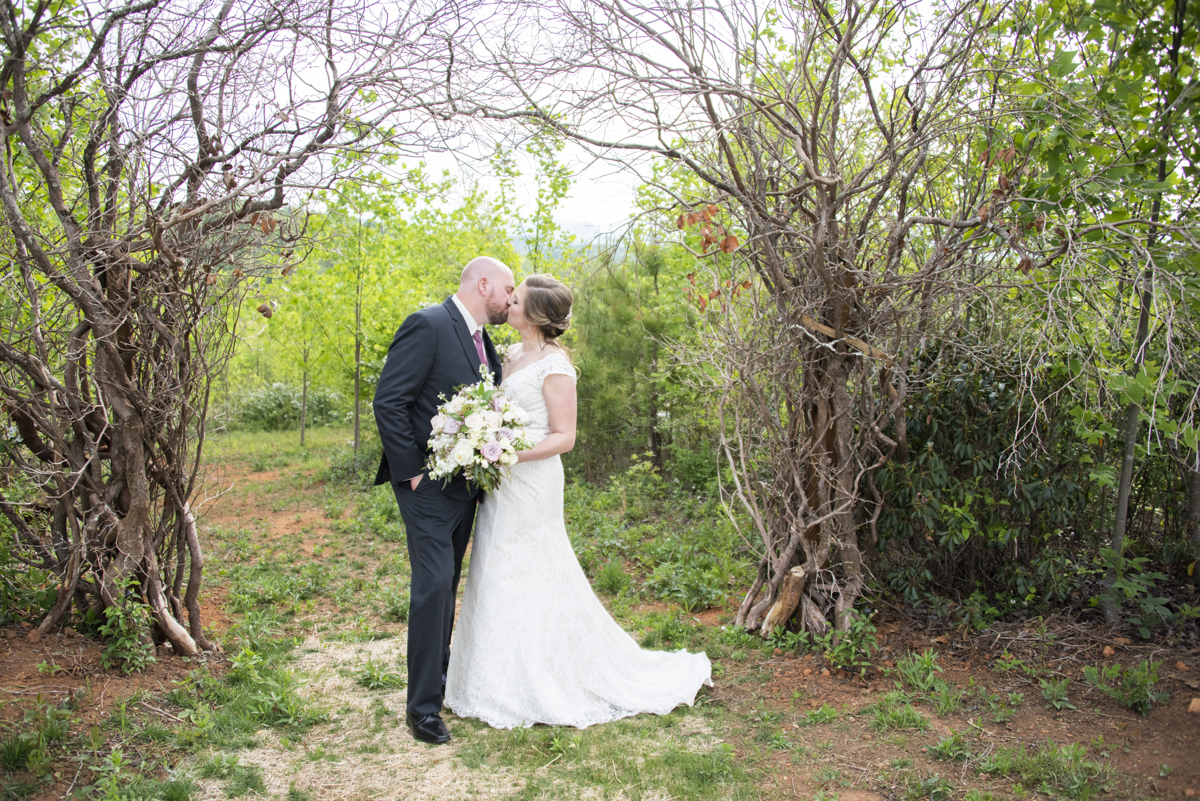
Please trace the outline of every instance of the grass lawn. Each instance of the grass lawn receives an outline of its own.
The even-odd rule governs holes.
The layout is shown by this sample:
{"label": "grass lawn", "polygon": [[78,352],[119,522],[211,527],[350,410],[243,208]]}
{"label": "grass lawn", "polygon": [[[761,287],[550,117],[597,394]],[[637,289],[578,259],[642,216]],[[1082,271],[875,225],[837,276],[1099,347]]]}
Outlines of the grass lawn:
{"label": "grass lawn", "polygon": [[[755,561],[716,500],[687,494],[641,464],[599,488],[572,481],[566,500],[573,547],[610,612],[646,647],[707,651],[714,664],[714,687],[702,691],[695,706],[582,730],[546,726],[504,732],[447,713],[453,743],[435,748],[412,740],[403,725],[409,572],[403,530],[389,487],[367,488],[372,458],[364,455],[355,471],[347,428],[311,430],[302,449],[296,433],[221,433],[207,442],[205,478],[197,505],[207,557],[204,619],[225,652],[187,661],[162,651],[142,674],[98,670],[99,642],[67,631],[35,651],[8,633],[4,698],[0,700],[0,797],[131,799],[368,799],[372,798],[657,799],[817,798],[826,801],[1089,798],[1104,790],[1118,798],[1172,797],[1199,786],[1195,715],[1186,715],[1187,686],[1160,682],[1170,699],[1143,718],[1086,683],[1081,668],[1106,663],[1043,620],[971,634],[935,636],[898,613],[879,612],[854,640],[834,646],[785,635],[768,642],[727,625]],[[1158,655],[1179,677],[1200,666],[1192,655]],[[1128,666],[1140,653],[1130,644],[1122,650]]]}

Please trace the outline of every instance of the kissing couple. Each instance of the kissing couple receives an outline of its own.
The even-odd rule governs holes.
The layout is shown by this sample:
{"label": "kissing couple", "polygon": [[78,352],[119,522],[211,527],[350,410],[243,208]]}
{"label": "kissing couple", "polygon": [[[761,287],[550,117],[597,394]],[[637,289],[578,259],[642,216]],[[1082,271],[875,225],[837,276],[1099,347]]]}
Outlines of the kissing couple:
{"label": "kissing couple", "polygon": [[[682,703],[692,704],[701,685],[711,685],[711,664],[704,653],[644,651],[611,617],[595,595],[572,550],[563,517],[564,475],[560,455],[573,448],[576,434],[576,374],[568,351],[557,341],[569,326],[572,290],[549,275],[533,274],[516,287],[512,271],[496,258],[477,257],[465,265],[456,294],[407,316],[390,346],[372,406],[384,451],[375,484],[391,483],[404,523],[412,574],[407,649],[408,691],[406,721],[415,739],[442,744],[451,738],[441,715],[443,702],[456,714],[507,729],[539,723],[582,728],[645,712],[666,714]],[[477,382],[484,363],[503,392],[526,412],[532,448],[517,452],[517,463],[497,489],[485,494],[459,474],[444,484],[425,474],[432,422],[443,397],[452,397],[459,387]],[[506,323],[522,337],[502,364],[484,327]],[[451,642],[461,564],[474,526],[476,533],[457,633]]]}

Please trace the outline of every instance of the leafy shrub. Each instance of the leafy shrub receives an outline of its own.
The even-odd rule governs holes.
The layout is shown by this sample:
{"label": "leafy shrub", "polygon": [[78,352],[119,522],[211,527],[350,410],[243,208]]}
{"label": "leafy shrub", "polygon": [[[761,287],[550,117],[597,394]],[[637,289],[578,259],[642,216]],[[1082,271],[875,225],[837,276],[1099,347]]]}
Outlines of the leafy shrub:
{"label": "leafy shrub", "polygon": [[1111,698],[1144,715],[1157,703],[1165,703],[1169,698],[1169,694],[1155,691],[1158,680],[1158,671],[1162,663],[1142,661],[1134,668],[1126,669],[1118,665],[1107,666],[1099,670],[1090,666],[1084,668],[1085,679]]}
{"label": "leafy shrub", "polygon": [[814,648],[818,649],[832,666],[849,671],[864,673],[869,666],[872,653],[877,649],[876,628],[867,616],[855,614],[848,629],[842,632],[832,630],[821,636],[815,638]]}
{"label": "leafy shrub", "polygon": [[[57,600],[58,579],[51,572],[27,565],[17,558],[18,553],[36,561],[37,557],[17,540],[14,529],[6,516],[0,514],[0,626],[24,620],[37,624]],[[3,476],[3,491],[10,504],[20,506],[28,524],[36,530],[47,531],[50,527],[43,493],[24,475],[12,472]],[[8,446],[5,427],[0,426],[0,454]],[[14,434],[12,445],[16,444]]]}
{"label": "leafy shrub", "polygon": [[704,440],[696,450],[691,450],[681,446],[671,447],[670,473],[688,489],[708,493],[713,492],[718,473],[718,459],[709,442]]}
{"label": "leafy shrub", "polygon": [[121,602],[105,609],[106,622],[100,626],[100,634],[108,640],[101,654],[101,667],[106,670],[117,667],[127,674],[143,670],[156,660],[152,644],[147,641],[151,620],[148,608],[139,602],[130,587],[128,579],[123,589]]}
{"label": "leafy shrub", "polygon": [[[1150,639],[1151,629],[1174,620],[1176,615],[1168,606],[1168,599],[1155,594],[1155,586],[1168,578],[1164,573],[1145,570],[1150,560],[1145,556],[1129,557],[1111,548],[1101,547],[1101,561],[1106,572],[1110,570],[1116,575],[1108,592],[1119,607],[1125,601],[1135,608],[1134,614],[1126,616],[1126,620],[1134,625],[1143,639]],[[1094,598],[1090,600],[1094,606],[1099,604],[1099,598]]]}
{"label": "leafy shrub", "polygon": [[[965,362],[944,364],[933,381],[909,389],[907,427],[910,457],[907,463],[890,462],[876,479],[887,502],[879,521],[880,547],[884,553],[884,578],[891,590],[911,604],[928,603],[936,588],[950,588],[970,598],[961,611],[961,622],[974,629],[988,625],[1001,614],[1069,599],[1093,573],[1087,564],[1072,561],[1072,553],[1087,552],[1089,486],[1094,486],[1083,458],[1089,449],[1073,433],[1073,424],[1066,409],[1050,403],[1042,408],[1053,428],[1045,438],[1054,445],[1043,452],[1033,447],[1018,449],[1013,469],[1000,469],[999,459],[1010,452],[1018,423],[1028,411],[1029,397],[1012,377]],[[922,354],[922,359],[945,361],[949,355],[940,343]],[[1036,376],[1044,390],[1062,377]]]}
{"label": "leafy shrub", "polygon": [[[277,431],[297,428],[300,422],[302,402],[302,392],[300,388],[277,382],[244,392],[236,401],[238,425],[242,428],[253,431]],[[310,385],[307,396],[306,426],[324,426],[341,422],[340,406],[342,399],[338,393]]]}
{"label": "leafy shrub", "polygon": [[645,583],[646,588],[657,597],[677,603],[689,612],[703,610],[720,603],[724,598],[723,587],[719,585],[720,578],[698,565],[675,562],[667,562],[657,566]]}

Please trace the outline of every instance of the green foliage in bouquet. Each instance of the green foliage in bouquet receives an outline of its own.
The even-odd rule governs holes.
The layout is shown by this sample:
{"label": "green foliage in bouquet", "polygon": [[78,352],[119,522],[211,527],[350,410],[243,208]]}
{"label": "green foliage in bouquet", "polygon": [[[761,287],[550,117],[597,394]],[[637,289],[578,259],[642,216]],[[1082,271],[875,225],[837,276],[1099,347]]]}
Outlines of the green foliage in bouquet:
{"label": "green foliage in bouquet", "polygon": [[517,460],[517,452],[534,446],[525,429],[529,416],[499,388],[495,386],[490,372],[484,364],[480,366],[481,381],[461,389],[449,400],[440,405],[437,414],[433,419],[429,446],[432,452],[427,463],[430,478],[448,481],[461,471],[466,479],[477,484],[485,491],[495,490]]}

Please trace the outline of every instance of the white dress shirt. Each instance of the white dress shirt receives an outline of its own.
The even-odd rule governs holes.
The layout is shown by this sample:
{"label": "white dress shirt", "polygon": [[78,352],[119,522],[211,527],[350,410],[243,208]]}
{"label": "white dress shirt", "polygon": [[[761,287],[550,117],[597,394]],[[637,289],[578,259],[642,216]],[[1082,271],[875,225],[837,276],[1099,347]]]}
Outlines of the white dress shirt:
{"label": "white dress shirt", "polygon": [[477,330],[482,332],[483,327],[476,322],[473,316],[468,310],[456,294],[452,294],[452,298],[455,304],[462,315],[468,329],[468,333],[472,338]]}

